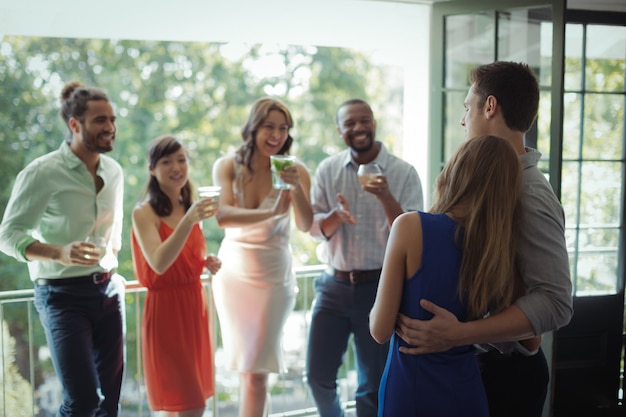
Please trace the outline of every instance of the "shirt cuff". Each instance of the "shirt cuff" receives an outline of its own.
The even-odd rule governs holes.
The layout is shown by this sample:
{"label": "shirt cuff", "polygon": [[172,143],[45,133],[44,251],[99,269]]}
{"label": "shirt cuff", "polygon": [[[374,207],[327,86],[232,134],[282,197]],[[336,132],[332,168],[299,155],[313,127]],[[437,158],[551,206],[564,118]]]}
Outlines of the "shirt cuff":
{"label": "shirt cuff", "polygon": [[30,262],[27,258],[25,253],[27,248],[33,243],[38,240],[31,236],[27,236],[18,241],[15,246],[16,254],[16,259],[21,262]]}

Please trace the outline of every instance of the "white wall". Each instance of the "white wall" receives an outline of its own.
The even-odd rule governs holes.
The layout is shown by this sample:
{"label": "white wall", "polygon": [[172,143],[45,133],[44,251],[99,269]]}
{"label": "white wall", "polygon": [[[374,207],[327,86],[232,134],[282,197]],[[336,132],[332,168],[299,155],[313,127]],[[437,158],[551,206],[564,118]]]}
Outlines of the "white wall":
{"label": "white wall", "polygon": [[180,0],[176,1],[152,0],[110,0],[106,2],[81,2],[73,0],[0,0],[0,38],[4,35],[17,35],[51,37],[230,42],[296,44],[355,48],[374,54],[375,59],[402,67],[405,75],[405,92],[403,158],[415,165],[421,177],[424,190],[429,190],[431,181],[428,177],[428,78],[430,6],[413,4],[360,0]]}

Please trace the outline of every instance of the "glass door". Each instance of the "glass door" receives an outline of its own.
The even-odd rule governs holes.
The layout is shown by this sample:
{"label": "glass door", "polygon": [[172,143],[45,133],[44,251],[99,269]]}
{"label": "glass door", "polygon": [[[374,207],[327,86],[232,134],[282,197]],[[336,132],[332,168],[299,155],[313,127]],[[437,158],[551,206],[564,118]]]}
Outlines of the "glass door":
{"label": "glass door", "polygon": [[459,121],[463,113],[463,102],[469,86],[469,71],[475,66],[499,60],[525,62],[532,68],[539,79],[541,94],[539,117],[536,124],[526,138],[527,145],[538,149],[543,155],[540,167],[548,176],[555,191],[560,196],[562,95],[558,94],[563,89],[563,37],[562,32],[563,22],[563,1],[556,1],[555,6],[545,1],[509,1],[473,2],[471,6],[462,1],[439,2],[433,6],[433,44],[431,60],[431,105],[431,161],[439,162],[431,165],[431,178],[435,178],[445,163],[464,138],[464,133]]}
{"label": "glass door", "polygon": [[543,348],[551,364],[551,390],[544,412],[544,416],[604,415],[620,406],[623,398],[620,377],[623,372],[624,308],[624,231],[626,196],[626,111],[626,35],[624,14],[565,10],[565,1],[478,0],[473,2],[453,1],[434,4],[432,21],[430,177],[434,179],[464,136],[459,120],[463,112],[463,101],[469,85],[468,78],[469,70],[477,65],[498,60],[522,61],[529,64],[539,79],[541,94],[539,114],[536,124],[526,138],[526,145],[539,150],[543,155],[539,167],[549,180],[557,196],[561,199],[566,215],[566,234],[574,292],[574,316],[568,326],[544,337]]}
{"label": "glass door", "polygon": [[590,415],[606,415],[623,405],[624,265],[624,213],[626,184],[625,179],[626,125],[626,14],[572,11],[567,13],[566,36],[564,98],[564,130],[562,180],[562,200],[567,221],[566,233],[573,286],[575,315],[570,324],[557,332],[555,404],[555,416]]}

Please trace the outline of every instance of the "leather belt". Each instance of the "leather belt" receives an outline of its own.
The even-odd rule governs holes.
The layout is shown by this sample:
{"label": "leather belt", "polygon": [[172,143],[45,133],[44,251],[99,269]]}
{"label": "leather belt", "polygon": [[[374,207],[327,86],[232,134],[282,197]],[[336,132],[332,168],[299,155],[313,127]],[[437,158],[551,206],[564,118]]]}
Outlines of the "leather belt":
{"label": "leather belt", "polygon": [[363,270],[343,271],[328,267],[326,271],[327,274],[335,277],[336,279],[354,284],[358,284],[375,282],[379,280],[381,272],[381,269],[369,270]]}
{"label": "leather belt", "polygon": [[39,278],[34,281],[38,285],[71,285],[84,283],[101,284],[105,283],[112,277],[112,272],[97,272],[84,276],[61,278]]}

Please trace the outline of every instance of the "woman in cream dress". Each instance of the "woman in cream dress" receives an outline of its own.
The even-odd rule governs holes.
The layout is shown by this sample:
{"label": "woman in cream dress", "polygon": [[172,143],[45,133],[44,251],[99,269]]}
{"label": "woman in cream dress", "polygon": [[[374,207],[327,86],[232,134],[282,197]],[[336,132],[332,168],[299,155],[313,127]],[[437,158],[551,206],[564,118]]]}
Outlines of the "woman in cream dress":
{"label": "woman in cream dress", "polygon": [[267,411],[268,373],[277,373],[283,370],[280,343],[283,325],[294,304],[295,298],[295,283],[292,271],[292,255],[289,243],[290,225],[290,208],[293,207],[296,227],[302,232],[308,231],[312,222],[312,210],[309,199],[310,177],[305,166],[298,162],[280,174],[284,182],[290,185],[290,190],[273,189],[270,162],[271,155],[288,153],[293,140],[288,131],[294,123],[286,106],[276,99],[262,98],[254,103],[249,118],[242,131],[243,143],[235,154],[218,159],[213,169],[213,179],[222,188],[218,218],[219,226],[226,229],[218,256],[222,261],[222,268],[214,278],[213,291],[221,327],[223,344],[229,367],[241,373],[241,386],[240,417],[263,416]]}

